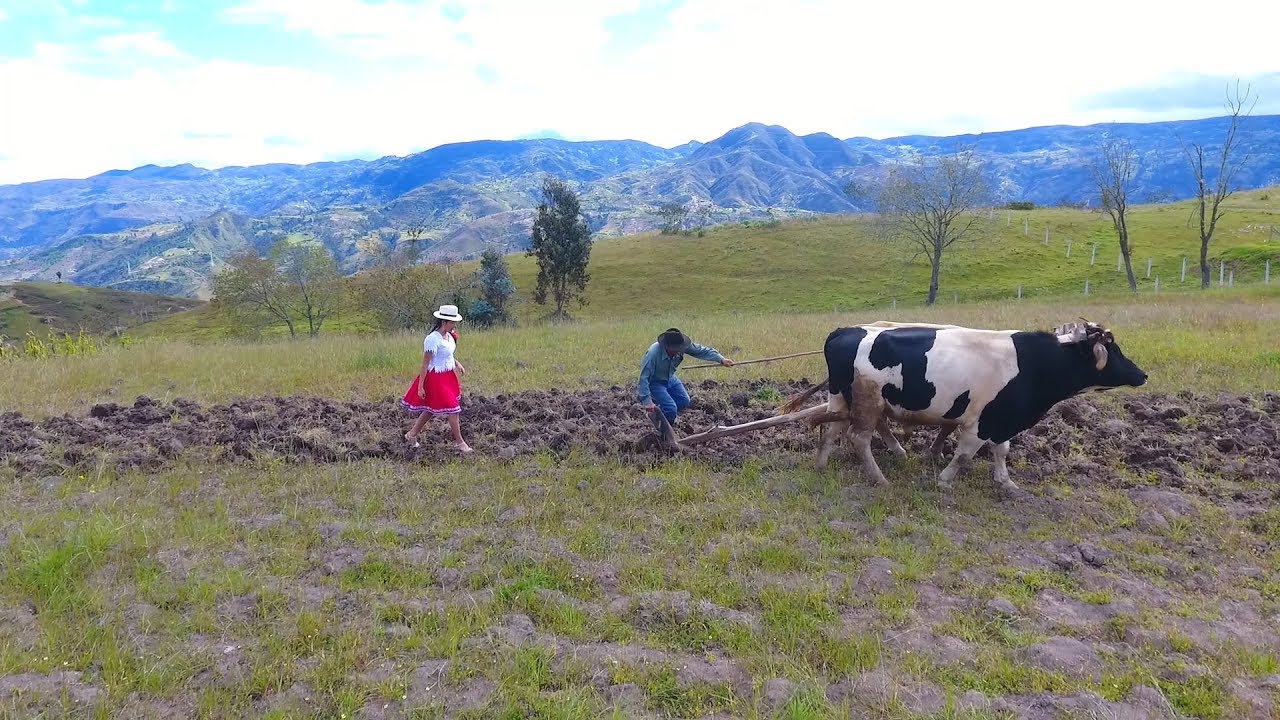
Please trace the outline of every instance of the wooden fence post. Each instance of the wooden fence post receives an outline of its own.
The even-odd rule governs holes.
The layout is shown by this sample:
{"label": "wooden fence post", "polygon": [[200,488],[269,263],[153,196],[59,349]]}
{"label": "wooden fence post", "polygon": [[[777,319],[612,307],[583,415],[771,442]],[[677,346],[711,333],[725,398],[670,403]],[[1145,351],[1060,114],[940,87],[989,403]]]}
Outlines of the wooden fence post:
{"label": "wooden fence post", "polygon": [[1270,278],[1271,262],[1268,258],[1265,262],[1264,280],[1264,284],[1269,284]]}
{"label": "wooden fence post", "polygon": [[1084,289],[1084,294],[1087,295],[1089,294],[1090,284],[1089,278],[1086,278]]}
{"label": "wooden fence post", "polygon": [[1150,258],[1148,259],[1146,277],[1149,279],[1151,276],[1152,263],[1152,259]]}
{"label": "wooden fence post", "polygon": [[1090,263],[1091,266],[1095,264],[1096,259],[1097,243],[1095,242],[1092,247]]}
{"label": "wooden fence post", "polygon": [[1155,279],[1154,288],[1154,292],[1158,294],[1160,287],[1160,280],[1158,276]]}
{"label": "wooden fence post", "polygon": [[1116,271],[1119,272],[1122,270],[1123,251],[1118,251]]}
{"label": "wooden fence post", "polygon": [[1017,297],[1019,300],[1022,299],[1023,286],[1020,284],[1017,289]]}
{"label": "wooden fence post", "polygon": [[1066,257],[1069,258],[1071,254],[1072,240],[1069,238],[1067,242],[1066,253]]}
{"label": "wooden fence post", "polygon": [[1220,287],[1223,285],[1225,272],[1225,261],[1220,261],[1219,285]]}
{"label": "wooden fence post", "polygon": [[1182,259],[1182,266],[1181,271],[1180,282],[1185,283],[1187,262],[1185,255]]}

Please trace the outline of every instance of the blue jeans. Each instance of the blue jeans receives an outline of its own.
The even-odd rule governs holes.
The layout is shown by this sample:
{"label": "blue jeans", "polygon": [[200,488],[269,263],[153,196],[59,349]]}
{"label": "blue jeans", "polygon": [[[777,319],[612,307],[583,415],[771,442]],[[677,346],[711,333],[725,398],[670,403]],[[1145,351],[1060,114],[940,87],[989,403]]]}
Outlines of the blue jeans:
{"label": "blue jeans", "polygon": [[678,378],[672,376],[667,384],[657,383],[650,383],[651,396],[654,403],[663,413],[669,422],[674,425],[677,414],[689,406],[690,398],[686,390]]}

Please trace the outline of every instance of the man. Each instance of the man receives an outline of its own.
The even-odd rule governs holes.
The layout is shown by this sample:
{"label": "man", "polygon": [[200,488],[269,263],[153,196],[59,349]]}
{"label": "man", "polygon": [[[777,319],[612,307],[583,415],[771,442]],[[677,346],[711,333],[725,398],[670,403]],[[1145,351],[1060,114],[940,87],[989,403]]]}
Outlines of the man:
{"label": "man", "polygon": [[689,395],[676,375],[676,370],[687,354],[706,361],[718,363],[726,367],[733,367],[734,361],[721,355],[716,349],[693,342],[677,328],[670,328],[661,334],[656,342],[649,347],[642,360],[637,390],[640,406],[651,414],[659,433],[668,444],[675,443],[672,427],[678,414],[690,405]]}

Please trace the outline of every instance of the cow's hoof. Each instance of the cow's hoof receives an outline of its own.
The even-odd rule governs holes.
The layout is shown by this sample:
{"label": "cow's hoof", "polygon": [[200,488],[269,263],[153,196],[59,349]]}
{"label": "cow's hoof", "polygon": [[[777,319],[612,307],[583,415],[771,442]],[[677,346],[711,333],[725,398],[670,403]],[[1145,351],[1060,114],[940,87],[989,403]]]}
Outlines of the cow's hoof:
{"label": "cow's hoof", "polygon": [[1004,483],[997,483],[995,487],[997,498],[1015,500],[1021,498],[1028,494],[1012,481]]}
{"label": "cow's hoof", "polygon": [[939,478],[936,483],[938,490],[942,492],[949,493],[954,490],[954,484],[950,481]]}

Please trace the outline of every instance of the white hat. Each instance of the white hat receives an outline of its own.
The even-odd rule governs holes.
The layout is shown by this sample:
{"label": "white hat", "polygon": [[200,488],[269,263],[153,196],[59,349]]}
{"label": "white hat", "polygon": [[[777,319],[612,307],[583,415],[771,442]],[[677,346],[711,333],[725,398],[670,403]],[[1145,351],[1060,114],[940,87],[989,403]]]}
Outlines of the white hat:
{"label": "white hat", "polygon": [[433,316],[440,319],[458,322],[463,319],[458,313],[458,309],[456,305],[442,305],[438,310],[433,313]]}

